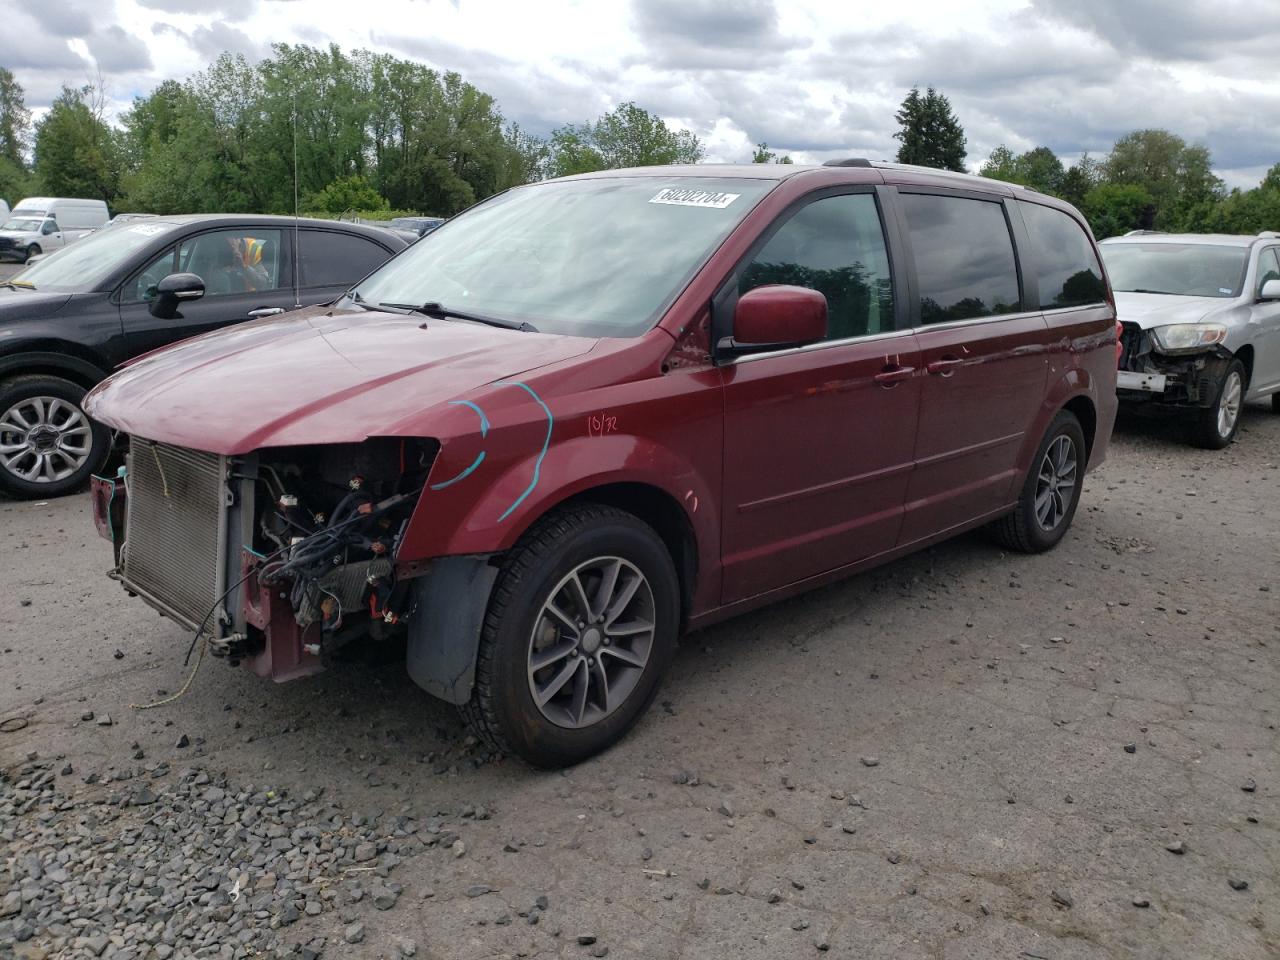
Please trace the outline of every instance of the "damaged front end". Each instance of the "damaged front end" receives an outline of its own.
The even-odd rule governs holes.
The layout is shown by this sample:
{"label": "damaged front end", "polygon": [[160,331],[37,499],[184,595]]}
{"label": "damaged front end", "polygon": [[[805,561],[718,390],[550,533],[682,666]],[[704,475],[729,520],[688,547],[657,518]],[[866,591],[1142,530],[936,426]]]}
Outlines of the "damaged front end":
{"label": "damaged front end", "polygon": [[375,438],[362,443],[264,449],[242,456],[222,456],[133,437],[125,468],[115,478],[95,478],[91,489],[95,523],[115,547],[114,577],[160,612],[207,639],[209,652],[281,682],[318,671],[335,651],[357,639],[400,633],[413,603],[412,582],[397,576],[396,555],[439,445],[434,440]]}
{"label": "damaged front end", "polygon": [[1216,402],[1221,383],[1234,357],[1220,342],[1173,353],[1162,351],[1157,332],[1160,328],[1143,329],[1137,323],[1122,323],[1117,389],[1119,400],[1132,407],[1173,411],[1208,408]]}

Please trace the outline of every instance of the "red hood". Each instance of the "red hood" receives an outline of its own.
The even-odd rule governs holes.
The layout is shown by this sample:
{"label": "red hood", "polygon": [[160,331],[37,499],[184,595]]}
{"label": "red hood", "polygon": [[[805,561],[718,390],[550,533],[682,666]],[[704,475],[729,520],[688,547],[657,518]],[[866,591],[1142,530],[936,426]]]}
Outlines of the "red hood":
{"label": "red hood", "polygon": [[372,436],[431,436],[429,410],[492,382],[586,353],[597,343],[592,339],[511,331],[464,322],[428,320],[420,316],[358,311],[329,314],[325,308],[315,308],[214,332],[149,355],[114,374],[91,392],[83,406],[94,418],[125,433],[220,454],[238,454],[269,446],[358,442]]}

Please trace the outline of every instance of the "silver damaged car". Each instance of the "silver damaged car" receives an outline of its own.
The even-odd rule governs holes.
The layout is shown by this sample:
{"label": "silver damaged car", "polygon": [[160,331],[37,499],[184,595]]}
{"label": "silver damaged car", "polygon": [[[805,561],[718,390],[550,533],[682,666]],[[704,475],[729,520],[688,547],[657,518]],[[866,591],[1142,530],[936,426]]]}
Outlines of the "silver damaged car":
{"label": "silver damaged car", "polygon": [[1236,437],[1244,402],[1271,395],[1273,410],[1280,412],[1280,233],[1268,232],[1253,236],[1175,234],[1135,231],[1101,242],[1100,248],[1115,295],[1118,316],[1122,326],[1117,387],[1122,406],[1178,415],[1187,421],[1193,442],[1209,449],[1223,449]]}

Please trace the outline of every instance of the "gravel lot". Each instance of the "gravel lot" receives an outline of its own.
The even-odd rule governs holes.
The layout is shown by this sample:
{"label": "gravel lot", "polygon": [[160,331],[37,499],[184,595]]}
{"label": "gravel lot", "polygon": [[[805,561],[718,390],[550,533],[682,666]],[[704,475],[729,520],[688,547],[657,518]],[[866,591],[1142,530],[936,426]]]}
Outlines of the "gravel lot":
{"label": "gravel lot", "polygon": [[0,718],[23,729],[0,733],[0,947],[26,957],[680,957],[1021,958],[1265,958],[1280,955],[1280,688],[1279,417],[1252,406],[1237,444],[1221,454],[1190,449],[1170,430],[1122,423],[1108,465],[1090,478],[1072,533],[1051,555],[1009,556],[974,535],[687,639],[653,711],[617,749],[561,775],[479,753],[450,709],[416,690],[392,657],[369,656],[341,671],[282,687],[206,660],[185,697],[155,710],[129,708],[181,688],[187,636],[104,578],[110,549],[93,534],[85,496],[46,503],[0,503]]}

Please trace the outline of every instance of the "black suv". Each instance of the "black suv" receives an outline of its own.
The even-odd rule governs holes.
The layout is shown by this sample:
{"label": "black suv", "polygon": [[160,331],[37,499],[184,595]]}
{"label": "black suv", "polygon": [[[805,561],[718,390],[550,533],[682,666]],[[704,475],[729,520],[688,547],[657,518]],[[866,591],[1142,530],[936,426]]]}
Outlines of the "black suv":
{"label": "black suv", "polygon": [[389,231],[340,222],[247,215],[191,215],[126,222],[100,230],[0,284],[0,491],[19,498],[52,497],[75,489],[104,464],[110,450],[110,432],[88,419],[79,405],[85,393],[124,361],[176,341],[221,327],[330,301],[408,244]]}

